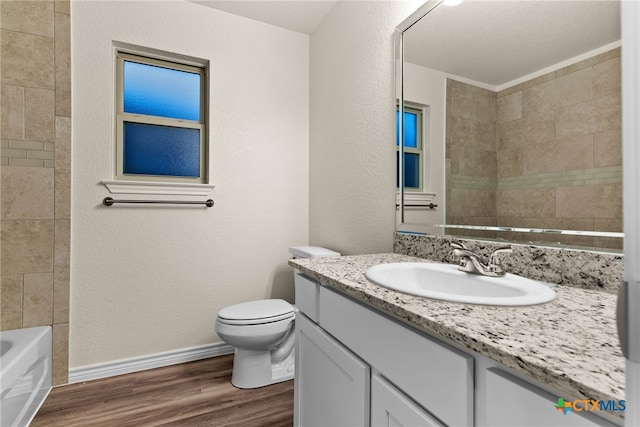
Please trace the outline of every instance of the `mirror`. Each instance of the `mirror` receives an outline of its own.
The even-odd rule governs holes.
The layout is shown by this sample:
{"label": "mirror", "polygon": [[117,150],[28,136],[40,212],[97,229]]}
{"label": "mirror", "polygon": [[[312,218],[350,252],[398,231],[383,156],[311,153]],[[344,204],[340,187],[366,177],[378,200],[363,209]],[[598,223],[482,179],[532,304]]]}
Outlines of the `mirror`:
{"label": "mirror", "polygon": [[466,1],[453,7],[431,0],[399,26],[398,91],[398,135],[403,143],[396,141],[398,172],[398,230],[551,245],[591,247],[611,250],[622,249],[622,185],[620,51],[620,6],[618,1]]}

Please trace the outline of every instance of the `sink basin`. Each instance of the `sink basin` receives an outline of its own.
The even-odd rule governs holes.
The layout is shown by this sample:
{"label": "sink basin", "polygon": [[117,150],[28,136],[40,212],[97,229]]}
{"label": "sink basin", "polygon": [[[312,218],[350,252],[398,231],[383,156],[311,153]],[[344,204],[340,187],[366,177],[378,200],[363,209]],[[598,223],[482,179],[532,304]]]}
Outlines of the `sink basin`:
{"label": "sink basin", "polygon": [[546,284],[508,273],[502,277],[488,277],[459,271],[457,265],[436,263],[408,263],[381,264],[368,268],[365,274],[369,280],[379,285],[404,293],[436,299],[455,302],[474,304],[506,306],[534,305],[549,302],[555,298],[555,291]]}

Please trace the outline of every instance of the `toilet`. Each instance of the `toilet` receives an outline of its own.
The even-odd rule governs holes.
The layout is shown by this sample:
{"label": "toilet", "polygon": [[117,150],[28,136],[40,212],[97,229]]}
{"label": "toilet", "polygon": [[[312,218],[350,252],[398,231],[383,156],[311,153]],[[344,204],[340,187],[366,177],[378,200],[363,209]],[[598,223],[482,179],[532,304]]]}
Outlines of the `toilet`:
{"label": "toilet", "polygon": [[[292,379],[294,375],[295,363],[295,334],[294,330],[296,307],[281,299],[263,299],[231,305],[220,310],[215,323],[215,331],[224,342],[235,347],[235,351],[231,382],[235,387],[244,389],[260,387]],[[310,246],[297,246],[289,249],[294,258],[337,257],[339,253],[325,248]]]}

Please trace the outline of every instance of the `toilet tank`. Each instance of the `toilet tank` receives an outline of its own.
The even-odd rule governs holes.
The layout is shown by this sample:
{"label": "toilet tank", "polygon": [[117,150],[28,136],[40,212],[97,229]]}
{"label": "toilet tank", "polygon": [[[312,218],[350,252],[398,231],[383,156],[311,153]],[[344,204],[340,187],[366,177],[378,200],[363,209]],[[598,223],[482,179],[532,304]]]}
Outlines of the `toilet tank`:
{"label": "toilet tank", "polygon": [[326,248],[313,246],[294,246],[289,249],[289,251],[293,256],[293,258],[307,258],[330,257],[337,257],[341,256],[341,254]]}

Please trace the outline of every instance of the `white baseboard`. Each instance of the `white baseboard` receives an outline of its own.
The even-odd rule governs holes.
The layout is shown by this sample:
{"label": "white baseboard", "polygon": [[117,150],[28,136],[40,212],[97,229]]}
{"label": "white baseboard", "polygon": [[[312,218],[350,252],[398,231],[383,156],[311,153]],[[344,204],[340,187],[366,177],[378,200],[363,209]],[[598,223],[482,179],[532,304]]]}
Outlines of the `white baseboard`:
{"label": "white baseboard", "polygon": [[69,383],[77,383],[124,374],[183,363],[218,356],[234,353],[234,347],[224,343],[215,343],[217,344],[206,345],[148,355],[91,365],[77,367],[69,369]]}

